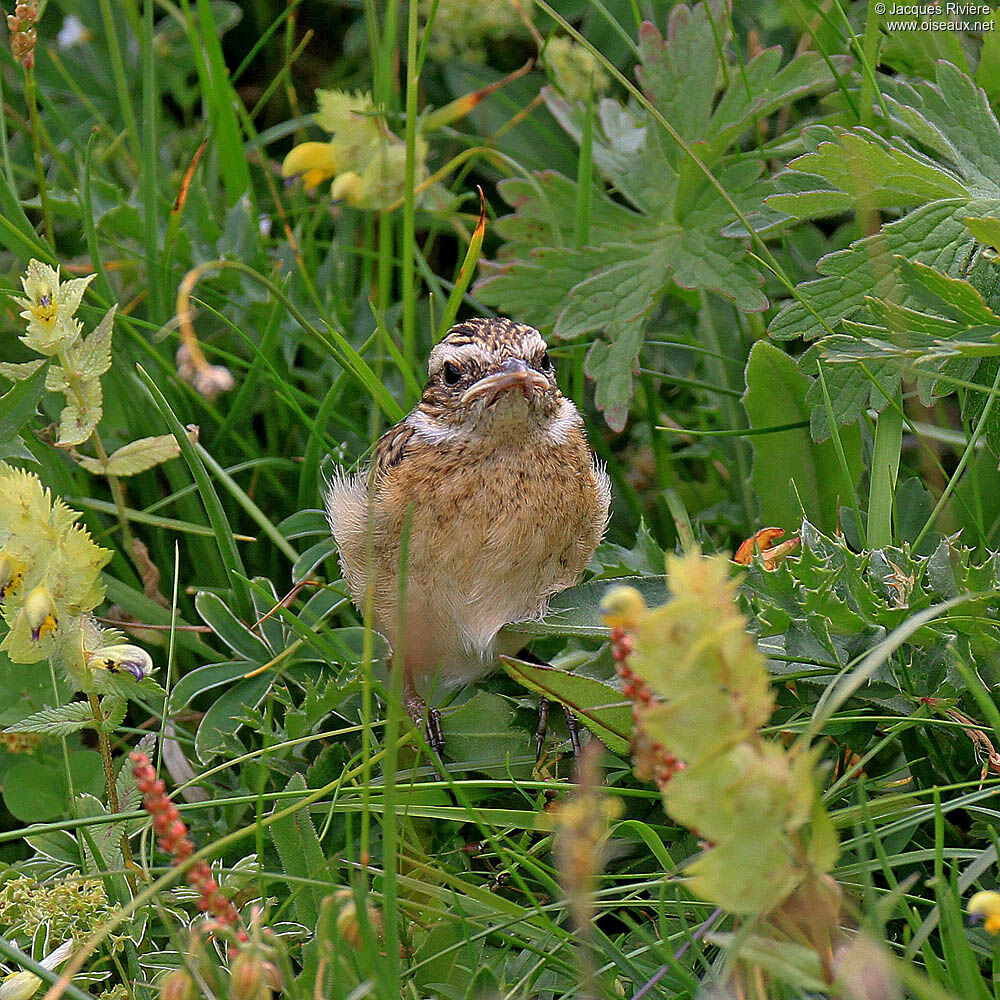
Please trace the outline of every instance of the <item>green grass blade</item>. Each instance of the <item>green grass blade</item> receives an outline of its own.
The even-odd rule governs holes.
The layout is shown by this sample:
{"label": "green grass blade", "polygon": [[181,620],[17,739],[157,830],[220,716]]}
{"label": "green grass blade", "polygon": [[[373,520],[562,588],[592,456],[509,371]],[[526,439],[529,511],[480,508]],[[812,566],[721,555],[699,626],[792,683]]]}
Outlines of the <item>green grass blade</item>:
{"label": "green grass blade", "polygon": [[234,593],[237,613],[242,618],[249,619],[252,614],[252,603],[244,582],[236,574],[246,578],[246,572],[224,509],[201,457],[189,438],[186,431],[155,382],[142,366],[137,364],[137,371],[154,404],[177,441],[185,460],[198,487],[198,492],[212,527],[221,560]]}

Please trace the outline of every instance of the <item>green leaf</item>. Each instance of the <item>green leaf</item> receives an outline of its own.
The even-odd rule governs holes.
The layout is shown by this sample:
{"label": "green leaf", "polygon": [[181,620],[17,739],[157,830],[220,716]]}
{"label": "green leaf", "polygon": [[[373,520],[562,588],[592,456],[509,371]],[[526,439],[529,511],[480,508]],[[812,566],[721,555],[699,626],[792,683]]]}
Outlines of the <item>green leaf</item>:
{"label": "green leaf", "polygon": [[606,639],[609,631],[602,623],[601,601],[610,587],[620,584],[632,586],[639,591],[650,606],[663,603],[667,598],[664,576],[625,576],[619,578],[591,581],[565,590],[551,598],[549,612],[542,620],[519,622],[506,627],[505,632],[533,636],[573,636],[583,638]]}
{"label": "green leaf", "polygon": [[[66,770],[62,761],[28,758],[17,762],[8,769],[4,778],[3,789],[4,803],[14,817],[24,823],[44,822],[68,815],[70,811],[69,790],[66,779]],[[100,754],[89,750],[75,750],[69,757],[68,767],[74,790],[78,794],[85,792],[100,796],[104,781]]]}
{"label": "green leaf", "polygon": [[88,471],[96,475],[110,475],[122,477],[135,475],[176,457],[180,454],[180,449],[173,435],[162,435],[138,439],[116,450],[106,460],[84,457],[78,463]]}
{"label": "green leaf", "polygon": [[[326,881],[323,877],[326,863],[318,837],[307,808],[303,808],[271,824],[270,829],[272,839],[279,855],[284,873],[292,879],[289,885],[297,919],[307,927],[315,927],[323,897],[327,894]],[[302,774],[295,774],[285,786],[285,791],[299,791],[305,796],[307,787]],[[319,885],[301,884],[298,880],[323,880]],[[287,803],[281,802],[279,808],[284,808]]]}
{"label": "green leaf", "polygon": [[1000,250],[1000,218],[994,217],[977,218],[973,217],[968,217],[963,220],[972,235],[979,242],[989,246],[995,251]]}
{"label": "green leaf", "polygon": [[44,371],[40,366],[26,377],[19,381],[5,394],[0,399],[0,441],[13,440],[35,412],[44,390],[46,376]]}
{"label": "green leaf", "polygon": [[168,710],[171,715],[184,709],[199,695],[214,688],[230,684],[243,678],[253,667],[244,660],[238,660],[204,665],[183,676],[171,689]]}
{"label": "green leaf", "polygon": [[228,688],[211,706],[202,718],[195,736],[195,752],[202,764],[221,754],[245,752],[245,748],[236,737],[243,724],[240,720],[246,710],[256,708],[268,692],[275,676],[273,671],[266,671],[255,677],[245,679]]}
{"label": "green leaf", "polygon": [[243,657],[250,662],[247,669],[254,663],[261,664],[271,659],[271,655],[265,643],[237,618],[226,604],[214,593],[202,591],[196,595],[195,606],[202,619],[212,628],[216,635],[238,655]]}
{"label": "green leaf", "polygon": [[3,732],[43,733],[54,736],[64,736],[86,727],[95,728],[95,723],[88,701],[76,701],[64,705],[43,709],[15,723],[9,724]]}
{"label": "green leaf", "polygon": [[534,756],[529,734],[517,720],[515,708],[511,700],[489,691],[478,690],[468,701],[444,714],[445,753],[448,758],[466,768],[497,776],[507,776],[510,772],[527,777],[530,773]]}
{"label": "green leaf", "polygon": [[[768,305],[759,275],[746,252],[745,234],[723,232],[734,219],[731,206],[701,169],[662,129],[657,118],[639,106],[605,99],[590,112],[546,87],[542,92],[549,111],[577,144],[583,142],[585,120],[592,125],[589,150],[603,182],[585,199],[591,210],[588,246],[575,247],[576,185],[569,179],[546,171],[501,184],[500,193],[516,212],[498,222],[496,231],[507,240],[476,289],[479,299],[567,340],[598,334],[588,352],[585,371],[596,382],[595,401],[610,427],[621,431],[629,414],[634,370],[643,344],[646,320],[664,294],[676,288],[716,291],[744,312],[762,311]],[[833,84],[830,70],[815,53],[801,54],[779,70],[780,49],[761,52],[744,67],[744,75],[726,73],[718,54],[726,39],[726,18],[713,18],[706,5],[674,5],[666,39],[648,22],[640,30],[638,79],[656,110],[696,149],[703,164],[713,167],[719,184],[743,212],[757,208],[771,185],[760,180],[761,165],[748,158],[723,165],[722,156],[763,117],[804,95],[823,91]],[[613,190],[625,204],[615,203],[607,193]]]}
{"label": "green leaf", "polygon": [[501,657],[502,665],[509,676],[537,694],[570,707],[589,730],[606,744],[613,752],[624,754],[628,752],[632,721],[631,704],[626,702],[621,691],[603,682],[587,676],[545,665],[534,664],[511,657]]}
{"label": "green leaf", "polygon": [[[816,149],[792,160],[788,171],[818,176],[847,195],[846,207],[860,201],[874,208],[903,208],[945,198],[970,198],[970,190],[950,172],[925,157],[891,145],[865,128],[852,131],[844,129],[824,130],[833,137],[819,144]],[[806,192],[777,193],[767,198],[767,204],[800,218],[809,217],[813,212],[799,210],[805,196],[807,207],[810,203]]]}
{"label": "green leaf", "polygon": [[[836,451],[832,442],[814,443],[807,427],[779,432],[747,435],[754,454],[752,481],[761,505],[761,524],[793,530],[798,527],[804,515],[831,533],[836,529],[838,504],[844,500],[844,486]],[[746,389],[743,400],[751,430],[808,420],[812,408],[806,398],[811,383],[791,357],[768,341],[758,341],[751,351],[746,370]],[[862,471],[860,430],[855,426],[841,430],[841,439],[854,480],[859,480]]]}

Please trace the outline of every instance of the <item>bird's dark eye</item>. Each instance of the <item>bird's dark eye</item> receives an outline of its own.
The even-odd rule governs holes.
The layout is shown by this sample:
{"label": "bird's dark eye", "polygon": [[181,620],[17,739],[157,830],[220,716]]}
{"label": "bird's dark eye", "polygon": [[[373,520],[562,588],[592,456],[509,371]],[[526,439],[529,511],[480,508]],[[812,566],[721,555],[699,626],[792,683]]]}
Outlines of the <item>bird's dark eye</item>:
{"label": "bird's dark eye", "polygon": [[539,364],[540,371],[549,372],[554,368],[548,352],[546,350],[541,357]]}
{"label": "bird's dark eye", "polygon": [[443,374],[446,385],[452,386],[457,385],[461,377],[461,371],[453,364],[447,361],[443,366]]}

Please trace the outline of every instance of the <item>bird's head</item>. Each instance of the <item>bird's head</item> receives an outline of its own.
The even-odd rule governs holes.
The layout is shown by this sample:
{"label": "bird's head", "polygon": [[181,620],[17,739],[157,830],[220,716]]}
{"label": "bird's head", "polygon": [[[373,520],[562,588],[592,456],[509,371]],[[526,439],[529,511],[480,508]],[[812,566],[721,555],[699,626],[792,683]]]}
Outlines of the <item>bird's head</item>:
{"label": "bird's head", "polygon": [[556,382],[555,370],[544,340],[535,328],[503,318],[475,318],[455,325],[429,355],[428,381],[419,406],[426,416],[443,426],[485,428],[500,424],[534,422],[542,426],[559,419],[567,406],[573,407],[561,394]]}

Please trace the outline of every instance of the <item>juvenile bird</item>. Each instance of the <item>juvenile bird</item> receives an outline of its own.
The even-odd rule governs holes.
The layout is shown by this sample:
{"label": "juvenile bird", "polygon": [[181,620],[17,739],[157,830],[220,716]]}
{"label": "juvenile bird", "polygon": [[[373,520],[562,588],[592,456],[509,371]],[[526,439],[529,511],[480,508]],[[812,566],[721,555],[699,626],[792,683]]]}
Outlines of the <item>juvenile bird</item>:
{"label": "juvenile bird", "polygon": [[[329,524],[339,549],[341,566],[356,606],[363,611],[368,587],[373,591],[374,624],[403,655],[404,704],[409,715],[420,725],[426,714],[428,742],[439,754],[443,746],[439,712],[426,706],[424,694],[475,681],[495,668],[498,653],[515,653],[524,640],[498,635],[504,626],[542,617],[552,596],[578,580],[605,531],[610,503],[610,480],[588,446],[581,416],[572,401],[561,395],[546,344],[536,329],[502,318],[478,318],[458,323],[430,353],[426,388],[413,410],[378,441],[370,469],[352,475],[336,474],[325,498]],[[401,606],[399,585],[403,533],[409,510],[405,599]]]}

